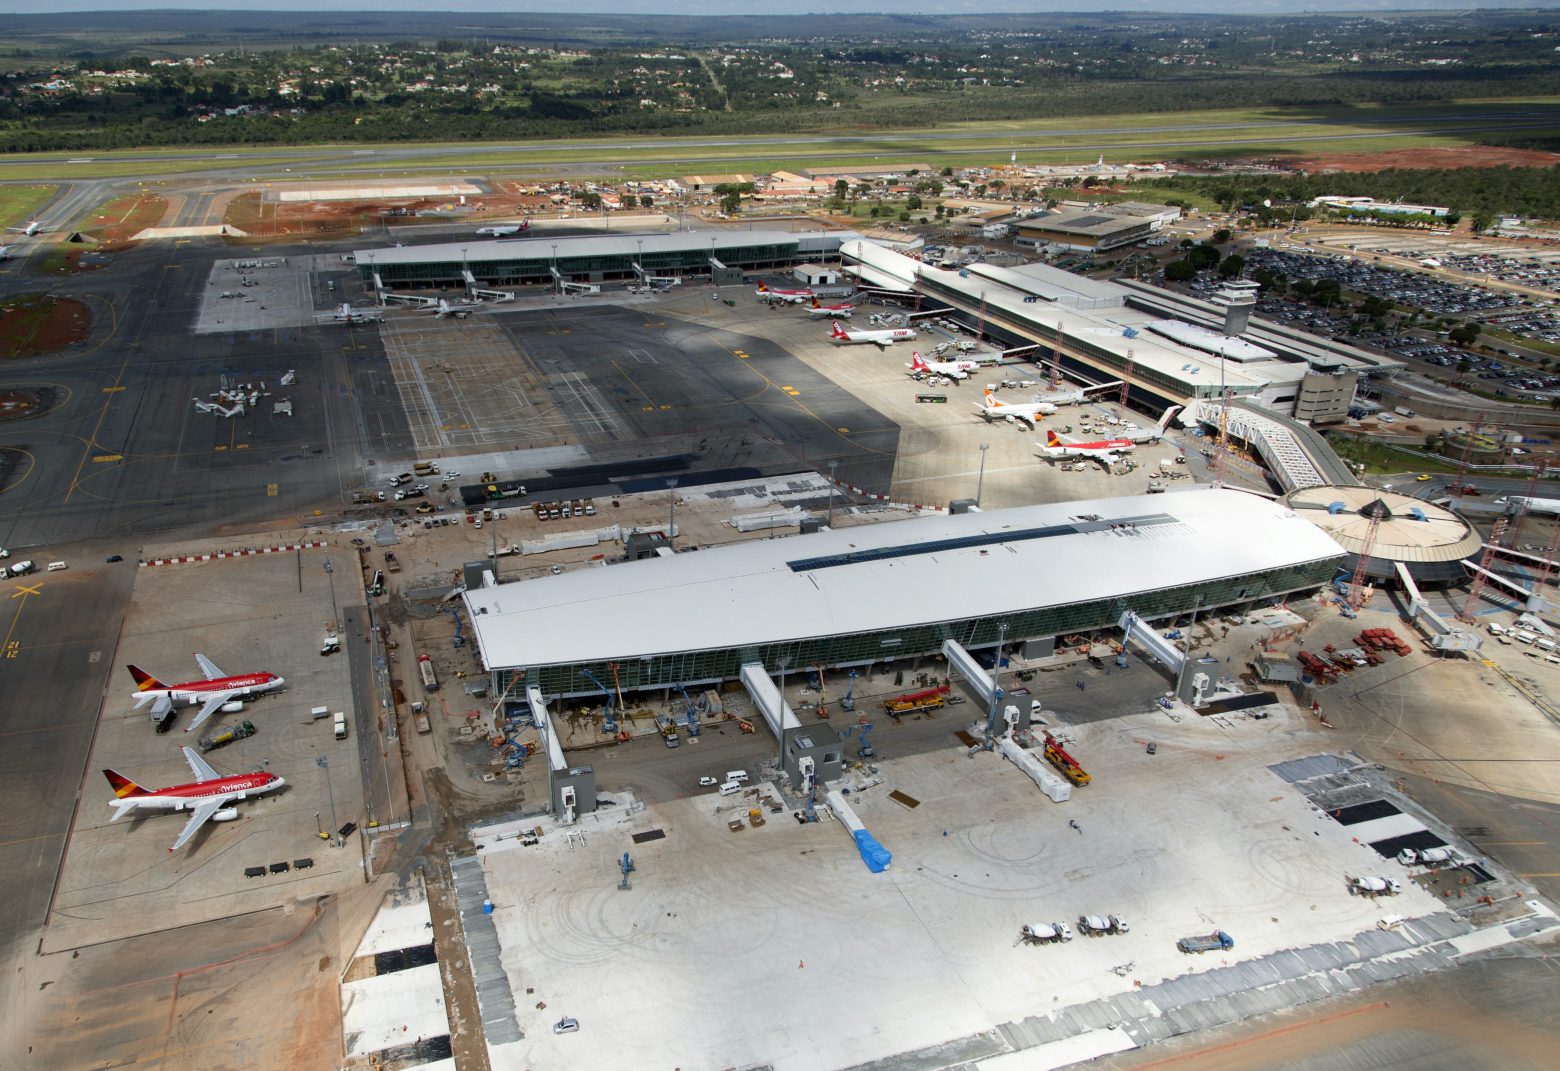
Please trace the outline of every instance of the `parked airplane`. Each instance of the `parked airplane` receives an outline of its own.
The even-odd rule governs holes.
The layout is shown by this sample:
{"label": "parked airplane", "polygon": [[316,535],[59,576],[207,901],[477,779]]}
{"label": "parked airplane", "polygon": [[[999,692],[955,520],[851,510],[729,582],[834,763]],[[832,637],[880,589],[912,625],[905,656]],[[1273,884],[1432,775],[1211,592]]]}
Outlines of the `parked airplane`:
{"label": "parked airplane", "polygon": [[872,343],[883,349],[896,342],[915,340],[918,336],[915,330],[908,328],[899,328],[887,330],[845,331],[836,320],[832,323],[831,338],[836,345],[863,343]]}
{"label": "parked airplane", "polygon": [[376,308],[355,308],[347,303],[342,303],[335,311],[333,315],[334,322],[343,323],[373,323],[383,321],[383,314]]}
{"label": "parked airplane", "polygon": [[973,361],[955,361],[925,360],[917,351],[906,366],[912,375],[919,374],[941,375],[960,380],[966,379],[969,373],[979,368],[978,363]]}
{"label": "parked airplane", "polygon": [[418,311],[435,313],[437,317],[455,316],[463,319],[468,313],[482,308],[482,302],[462,302],[452,303],[444,299],[439,299],[436,305],[427,306]]}
{"label": "parked airplane", "polygon": [[1052,458],[1086,458],[1098,461],[1108,467],[1122,454],[1130,452],[1140,443],[1156,442],[1161,438],[1170,421],[1182,406],[1170,406],[1165,411],[1155,428],[1126,437],[1090,442],[1064,442],[1054,430],[1048,430],[1046,443],[1041,447],[1046,456]]}
{"label": "parked airplane", "polygon": [[7,228],[7,230],[23,234],[29,236],[37,235],[42,229],[41,221],[35,220],[30,222],[23,227],[15,227]]}
{"label": "parked airplane", "polygon": [[206,402],[199,399],[193,399],[197,411],[227,418],[242,416],[246,414],[246,406],[240,401],[236,401],[230,406],[224,405],[220,402]]}
{"label": "parked airplane", "polygon": [[11,259],[12,255],[8,246],[0,245],[0,261]]}
{"label": "parked airplane", "polygon": [[848,303],[841,303],[829,305],[822,305],[815,296],[807,313],[814,318],[827,317],[851,318],[855,305]]}
{"label": "parked airplane", "polygon": [[1057,410],[1055,405],[1048,401],[1037,401],[1025,403],[1011,403],[1001,401],[991,389],[986,388],[982,402],[977,405],[977,409],[987,421],[1002,420],[1012,423],[1023,423],[1031,429],[1035,429],[1037,416],[1046,416],[1054,414]]}
{"label": "parked airplane", "polygon": [[221,776],[191,748],[185,746],[182,751],[196,779],[190,783],[149,790],[111,769],[103,771],[116,796],[109,804],[115,811],[112,822],[138,810],[193,812],[169,851],[177,851],[209,820],[223,822],[239,818],[237,809],[227,805],[280,788],[286,781],[280,776],[261,770],[239,775]]}
{"label": "parked airplane", "polygon": [[770,303],[787,303],[798,304],[814,299],[815,295],[810,289],[771,289],[761,280],[755,293],[759,299]]}
{"label": "parked airplane", "polygon": [[507,224],[481,227],[477,229],[476,234],[483,235],[502,237],[521,233],[529,229],[529,220],[514,224]]}
{"label": "parked airplane", "polygon": [[174,708],[179,705],[200,705],[200,710],[185,731],[189,732],[200,725],[225,703],[248,696],[255,696],[279,689],[285,684],[285,679],[269,671],[231,676],[225,674],[204,655],[197,653],[195,658],[204,676],[202,680],[165,684],[135,665],[126,666],[138,688],[133,697],[138,707],[151,703],[150,715],[159,732],[166,731]]}

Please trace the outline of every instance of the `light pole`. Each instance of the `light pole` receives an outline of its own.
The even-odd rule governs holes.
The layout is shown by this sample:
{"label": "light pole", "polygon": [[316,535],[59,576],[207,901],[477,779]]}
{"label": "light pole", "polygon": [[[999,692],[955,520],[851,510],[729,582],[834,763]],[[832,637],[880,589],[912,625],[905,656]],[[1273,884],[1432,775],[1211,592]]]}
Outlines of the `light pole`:
{"label": "light pole", "polygon": [[648,273],[644,270],[642,248],[643,242],[642,238],[636,238],[636,244],[637,252],[635,266],[637,270],[636,277],[636,281],[643,282],[645,277]]}
{"label": "light pole", "polygon": [[834,496],[836,487],[836,472],[838,464],[838,460],[831,460],[828,465],[830,473],[830,480],[827,519],[826,524],[832,528],[832,516]]}
{"label": "light pole", "polygon": [[461,247],[462,257],[462,283],[469,288],[469,284],[466,279],[470,275],[467,258],[468,247]]}
{"label": "light pole", "polygon": [[330,780],[328,758],[322,755],[316,757],[316,766],[325,771],[325,779],[329,808],[331,815],[331,833],[329,838],[333,846],[340,846],[336,839],[337,817],[334,809],[333,794]]}
{"label": "light pole", "polygon": [[333,564],[330,558],[326,557],[321,565],[327,575],[329,582],[333,614],[332,619],[333,625],[339,625],[339,615],[334,588]]}
{"label": "light pole", "polygon": [[557,243],[551,243],[552,253],[552,269],[555,282],[555,286],[561,295],[563,291],[561,275],[558,274],[557,259]]}
{"label": "light pole", "polygon": [[975,504],[978,509],[980,507],[983,490],[983,482],[986,453],[989,447],[989,443],[983,442],[979,444],[980,456],[980,461],[977,488],[977,493],[975,499]]}
{"label": "light pole", "polygon": [[668,479],[669,500],[669,517],[667,539],[669,548],[674,550],[675,528],[675,491],[678,482],[677,478]]}
{"label": "light pole", "polygon": [[1202,598],[1202,594],[1196,594],[1190,622],[1183,637],[1182,648],[1183,659],[1176,677],[1175,686],[1175,696],[1177,700],[1181,700],[1181,691],[1187,667],[1190,661],[1191,640]]}

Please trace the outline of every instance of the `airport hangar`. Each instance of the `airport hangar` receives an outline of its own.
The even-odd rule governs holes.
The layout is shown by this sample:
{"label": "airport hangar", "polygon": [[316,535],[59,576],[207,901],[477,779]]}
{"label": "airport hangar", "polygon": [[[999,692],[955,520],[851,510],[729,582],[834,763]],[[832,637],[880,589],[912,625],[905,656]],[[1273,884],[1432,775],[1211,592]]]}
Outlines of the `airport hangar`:
{"label": "airport hangar", "polygon": [[1040,263],[1009,267],[979,263],[948,271],[864,239],[847,239],[840,249],[846,270],[874,295],[927,308],[927,302],[943,307],[928,314],[955,312],[960,320],[1008,347],[1006,353],[1044,363],[1054,355],[1061,368],[1087,383],[1125,381],[1130,403],[1149,414],[1189,400],[1217,400],[1224,392],[1270,412],[1310,424],[1343,422],[1360,380],[1398,375],[1405,363],[1251,316],[1255,301],[1255,283],[1228,285],[1213,302],[1137,282],[1093,280]]}
{"label": "airport hangar", "polygon": [[715,231],[489,239],[355,250],[352,256],[364,284],[376,293],[393,287],[456,287],[591,284],[614,281],[669,282],[688,275],[707,276],[717,285],[742,284],[744,273],[789,267],[802,262],[837,259],[842,241],[858,236],[851,231],[795,232],[772,230]]}
{"label": "airport hangar", "polygon": [[[715,685],[740,677],[779,736],[788,774],[798,747],[816,747],[818,775],[840,764],[838,737],[823,723],[802,725],[768,710],[753,681],[772,692],[769,676],[890,664],[937,654],[949,639],[968,649],[1020,645],[1028,658],[1048,655],[1062,637],[1120,626],[1130,613],[1144,622],[1273,600],[1320,588],[1338,573],[1346,553],[1328,534],[1279,502],[1241,491],[1207,488],[1165,495],[1144,495],[922,517],[712,548],[466,590],[463,598],[494,694],[529,698],[540,727],[547,702],[562,698]],[[562,814],[557,785],[574,778],[584,810],[593,806],[594,778],[588,766],[566,770],[561,749],[551,744],[554,809]]]}

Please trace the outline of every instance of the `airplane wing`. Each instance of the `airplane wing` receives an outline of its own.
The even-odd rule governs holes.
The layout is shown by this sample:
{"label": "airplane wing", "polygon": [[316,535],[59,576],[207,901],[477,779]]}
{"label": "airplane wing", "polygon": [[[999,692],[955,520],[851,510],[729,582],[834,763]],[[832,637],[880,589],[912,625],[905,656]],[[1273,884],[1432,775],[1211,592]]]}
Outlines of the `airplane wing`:
{"label": "airplane wing", "polygon": [[186,746],[181,749],[197,781],[202,783],[219,779],[217,772],[191,748]]}
{"label": "airplane wing", "polygon": [[195,658],[207,680],[217,679],[226,675],[208,658],[204,654],[196,653]]}
{"label": "airplane wing", "polygon": [[225,703],[231,700],[234,694],[232,691],[224,691],[212,695],[205,699],[199,711],[191,722],[184,731],[189,733],[201,725]]}
{"label": "airplane wing", "polygon": [[219,811],[228,800],[228,796],[224,794],[203,799],[194,809],[185,826],[169,850],[176,851],[187,843],[196,832]]}

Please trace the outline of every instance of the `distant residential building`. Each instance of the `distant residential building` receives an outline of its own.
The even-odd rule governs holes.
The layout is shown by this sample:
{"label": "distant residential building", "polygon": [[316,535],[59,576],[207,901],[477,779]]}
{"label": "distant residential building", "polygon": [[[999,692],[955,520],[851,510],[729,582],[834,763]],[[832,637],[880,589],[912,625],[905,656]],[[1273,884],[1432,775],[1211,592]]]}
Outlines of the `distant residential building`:
{"label": "distant residential building", "polygon": [[1358,214],[1427,215],[1439,218],[1450,214],[1449,207],[1420,205],[1377,201],[1368,197],[1338,196],[1321,196],[1310,201],[1308,206]]}

